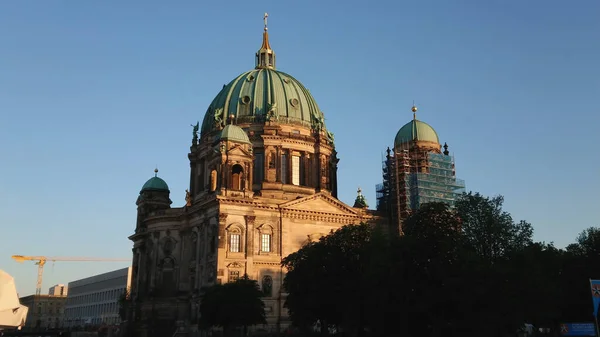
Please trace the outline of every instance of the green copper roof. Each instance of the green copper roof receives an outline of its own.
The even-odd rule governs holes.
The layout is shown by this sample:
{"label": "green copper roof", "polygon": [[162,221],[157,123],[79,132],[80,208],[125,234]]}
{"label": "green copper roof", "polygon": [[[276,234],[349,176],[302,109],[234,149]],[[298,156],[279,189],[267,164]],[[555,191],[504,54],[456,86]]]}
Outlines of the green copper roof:
{"label": "green copper roof", "polygon": [[[232,114],[235,118],[235,124],[248,123],[263,123],[269,118],[276,118],[279,123],[290,124],[296,124],[311,127],[315,121],[324,122],[324,117],[312,95],[300,82],[288,74],[273,69],[259,68],[244,73],[238,76],[222,88],[207,109],[201,128],[201,133],[205,134],[224,126]],[[273,111],[276,117],[272,117],[270,111]]]}
{"label": "green copper roof", "polygon": [[167,183],[162,179],[156,176],[151,178],[143,185],[141,192],[149,190],[158,191],[165,191],[169,192],[169,189]]}
{"label": "green copper roof", "polygon": [[229,124],[225,126],[221,132],[220,137],[221,140],[226,140],[238,142],[243,143],[251,144],[248,136],[244,130],[237,126]]}
{"label": "green copper roof", "polygon": [[356,208],[367,208],[369,207],[365,197],[362,195],[360,187],[358,190],[358,194],[355,200],[353,207]]}
{"label": "green copper roof", "polygon": [[414,119],[406,124],[400,129],[396,135],[394,144],[397,146],[413,141],[425,141],[434,142],[439,144],[439,138],[435,130],[428,124],[418,120]]}

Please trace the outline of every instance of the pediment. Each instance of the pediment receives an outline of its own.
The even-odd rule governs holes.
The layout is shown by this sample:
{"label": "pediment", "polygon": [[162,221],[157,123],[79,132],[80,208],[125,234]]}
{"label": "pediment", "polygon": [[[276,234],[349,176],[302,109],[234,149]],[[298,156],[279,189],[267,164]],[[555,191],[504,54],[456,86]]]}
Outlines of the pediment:
{"label": "pediment", "polygon": [[316,212],[346,215],[355,215],[357,214],[356,210],[337,199],[325,193],[316,193],[318,194],[294,200],[281,205],[280,207],[284,209],[291,210],[312,211]]}
{"label": "pediment", "polygon": [[239,145],[232,148],[227,151],[227,154],[231,156],[233,155],[244,156],[250,156],[250,154],[240,146]]}

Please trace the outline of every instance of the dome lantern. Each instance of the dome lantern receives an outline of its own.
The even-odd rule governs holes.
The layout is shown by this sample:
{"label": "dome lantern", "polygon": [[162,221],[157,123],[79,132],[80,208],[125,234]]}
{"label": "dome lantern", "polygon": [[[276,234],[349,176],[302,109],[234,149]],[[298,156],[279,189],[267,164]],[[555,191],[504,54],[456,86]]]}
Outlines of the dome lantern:
{"label": "dome lantern", "polygon": [[267,23],[268,13],[264,13],[264,26],[263,39],[261,47],[256,54],[256,69],[275,69],[275,53],[271,48],[269,42],[268,30]]}

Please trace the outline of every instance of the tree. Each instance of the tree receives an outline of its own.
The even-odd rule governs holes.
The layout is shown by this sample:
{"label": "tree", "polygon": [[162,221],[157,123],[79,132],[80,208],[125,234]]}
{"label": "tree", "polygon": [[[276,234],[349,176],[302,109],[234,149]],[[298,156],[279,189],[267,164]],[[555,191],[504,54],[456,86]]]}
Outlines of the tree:
{"label": "tree", "polygon": [[239,327],[243,327],[245,333],[248,326],[259,324],[266,324],[265,305],[261,298],[263,294],[260,290],[256,281],[249,279],[247,275],[233,282],[227,283],[222,285],[218,284],[204,289],[204,293],[200,305],[200,314],[199,325],[205,329],[215,326],[223,328],[225,335],[229,334],[231,330]]}
{"label": "tree", "polygon": [[562,269],[564,257],[564,251],[556,248],[551,244],[540,243],[536,242],[529,245],[523,249],[512,254],[506,263],[506,269],[510,270],[509,276],[515,293],[515,303],[512,308],[519,321],[532,324],[537,327],[544,327],[557,328],[563,315],[560,302],[560,296],[564,291],[561,285]]}
{"label": "tree", "polygon": [[404,298],[404,311],[396,314],[407,320],[401,324],[412,329],[409,333],[432,336],[451,335],[465,335],[473,329],[473,315],[477,313],[472,310],[477,293],[477,289],[469,253],[465,248],[459,220],[455,212],[443,203],[429,203],[423,205],[406,220],[403,227],[405,235],[401,238],[396,253],[402,254],[393,258],[399,266],[391,268],[403,270],[398,291],[405,293],[395,297]]}
{"label": "tree", "polygon": [[282,260],[282,265],[288,270],[282,285],[288,294],[285,305],[294,324],[302,329],[307,329],[319,321],[321,325],[321,332],[326,335],[328,326],[334,325],[359,335],[363,334],[366,324],[365,303],[367,299],[365,295],[368,285],[367,265],[369,260],[367,256],[367,246],[370,242],[371,230],[369,226],[365,224],[344,226],[331,234],[321,238],[318,242],[310,243]]}
{"label": "tree", "polygon": [[492,263],[513,251],[521,249],[532,243],[533,229],[530,223],[523,221],[515,223],[509,213],[502,210],[504,199],[501,195],[492,198],[484,197],[478,193],[469,193],[461,196],[455,203],[455,209],[461,221],[461,227],[465,237],[476,252],[486,260]]}
{"label": "tree", "polygon": [[561,307],[565,314],[564,318],[570,321],[594,321],[591,293],[589,279],[600,279],[600,271],[598,267],[600,264],[600,228],[592,227],[581,232],[576,239],[576,242],[568,246],[564,255],[561,278]]}

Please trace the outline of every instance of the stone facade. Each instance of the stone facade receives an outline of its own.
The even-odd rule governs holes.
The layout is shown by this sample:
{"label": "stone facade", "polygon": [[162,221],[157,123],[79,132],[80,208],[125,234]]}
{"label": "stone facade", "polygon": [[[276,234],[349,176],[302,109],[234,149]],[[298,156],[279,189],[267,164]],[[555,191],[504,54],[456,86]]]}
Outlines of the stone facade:
{"label": "stone facade", "polygon": [[22,328],[25,330],[52,328],[58,328],[62,327],[63,318],[66,300],[66,295],[59,296],[47,295],[31,295],[20,298],[20,303],[29,308],[26,320],[26,325]]}
{"label": "stone facade", "polygon": [[[302,141],[285,137],[285,127],[271,127],[266,130],[255,130],[252,145],[208,137],[193,147],[189,155],[192,169],[189,197],[192,205],[179,208],[170,208],[169,191],[142,191],[138,201],[138,223],[135,234],[130,237],[134,244],[132,295],[134,303],[134,320],[139,331],[156,330],[160,326],[173,332],[175,321],[182,326],[194,327],[198,318],[199,297],[203,287],[233,280],[245,274],[258,281],[264,292],[269,325],[275,327],[287,324],[287,313],[283,307],[285,299],[281,286],[285,271],[281,267],[282,258],[296,251],[306,243],[315,240],[344,225],[376,221],[375,217],[366,209],[350,207],[334,197],[328,187],[336,184],[332,169],[322,169],[324,164],[328,165],[335,150],[327,144],[322,151],[313,152],[320,136]],[[294,185],[292,179],[293,170],[292,155],[308,162],[298,173],[305,175],[304,185]],[[264,167],[264,178],[259,182],[252,181],[256,167]],[[256,135],[267,131],[263,141]],[[266,156],[253,155],[267,152]],[[324,160],[309,160],[320,157]],[[265,161],[257,164],[257,159]]]}
{"label": "stone facade", "polygon": [[265,27],[262,47],[257,53],[257,69],[241,75],[224,87],[209,107],[204,118],[200,138],[198,123],[194,128],[192,143],[188,157],[190,162],[190,183],[186,195],[186,206],[172,209],[168,185],[156,176],[145,184],[137,200],[138,215],[135,233],[129,238],[134,242],[133,253],[131,295],[133,305],[130,315],[132,334],[139,336],[172,335],[175,330],[194,331],[198,320],[200,298],[204,287],[235,280],[245,274],[258,282],[264,293],[269,328],[276,329],[290,324],[284,306],[286,296],[281,287],[285,272],[281,266],[281,260],[307,243],[316,240],[345,225],[365,222],[374,224],[380,220],[362,204],[357,207],[350,207],[337,199],[337,170],[338,160],[332,133],[325,128],[324,117],[309,92],[295,78],[274,69],[274,54],[268,42],[268,35]]}

